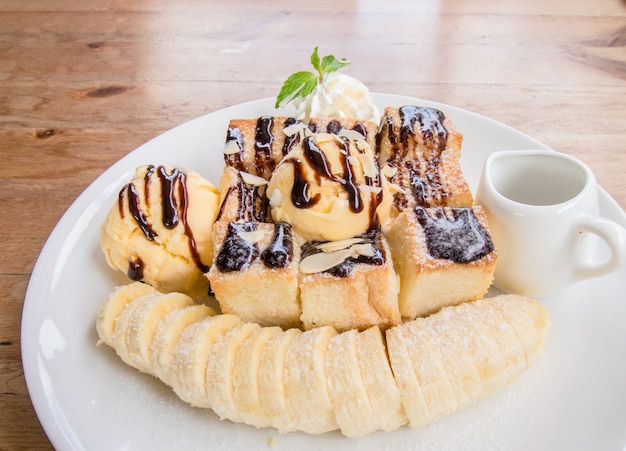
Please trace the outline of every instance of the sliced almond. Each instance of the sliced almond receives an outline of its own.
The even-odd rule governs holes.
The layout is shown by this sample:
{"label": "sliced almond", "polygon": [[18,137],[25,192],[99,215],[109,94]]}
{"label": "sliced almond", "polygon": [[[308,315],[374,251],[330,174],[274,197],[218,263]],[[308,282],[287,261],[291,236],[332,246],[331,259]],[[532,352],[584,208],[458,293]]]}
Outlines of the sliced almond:
{"label": "sliced almond", "polygon": [[293,124],[286,127],[282,130],[285,135],[289,137],[290,137],[302,131],[303,129],[308,128],[306,124],[302,122],[297,122]]}
{"label": "sliced almond", "polygon": [[274,189],[269,198],[269,202],[271,207],[275,207],[281,204],[283,199],[283,195],[280,189]]}
{"label": "sliced almond", "polygon": [[[351,245],[349,248],[330,251],[326,251],[308,256],[303,259],[300,264],[300,272],[307,274],[312,274],[326,271],[340,264],[350,257],[355,257],[359,255],[371,257],[375,256],[375,252],[371,243],[359,243]],[[364,240],[357,238],[353,238],[353,240]],[[350,241],[350,239],[341,241]]]}
{"label": "sliced almond", "polygon": [[389,165],[390,164],[385,164],[381,170],[381,173],[387,177],[388,178],[390,178],[397,174],[397,168]]}
{"label": "sliced almond", "polygon": [[223,153],[226,155],[230,155],[239,153],[241,149],[235,140],[230,140],[225,143],[225,145],[223,149]]}
{"label": "sliced almond", "polygon": [[364,152],[358,154],[359,159],[363,168],[364,173],[367,177],[371,178],[375,178],[379,173],[373,157],[370,152]]}
{"label": "sliced almond", "polygon": [[371,147],[367,141],[363,140],[358,140],[360,141],[356,141],[356,145],[357,149],[363,152],[367,151],[371,151]]}
{"label": "sliced almond", "polygon": [[239,172],[243,180],[246,184],[256,186],[260,186],[268,184],[268,181],[263,178],[246,172],[241,171]]}
{"label": "sliced almond", "polygon": [[398,185],[393,183],[389,183],[388,185],[390,189],[390,191],[402,194],[405,194],[405,191]]}
{"label": "sliced almond", "polygon": [[339,131],[338,136],[340,136],[345,137],[351,140],[355,141],[364,140],[365,138],[363,135],[355,130],[354,130],[343,128]]}
{"label": "sliced almond", "polygon": [[374,248],[371,243],[366,243],[362,244],[357,244],[351,247],[351,250],[358,255],[366,256],[367,257],[371,257],[375,256],[375,253]]}
{"label": "sliced almond", "polygon": [[320,146],[325,143],[330,142],[334,142],[335,144],[340,143],[338,144],[343,144],[343,141],[341,137],[337,135],[328,133],[318,133],[313,135],[313,139],[316,145]]}
{"label": "sliced almond", "polygon": [[343,249],[332,252],[322,252],[305,257],[300,263],[300,271],[305,274],[311,274],[323,272],[340,264],[352,255],[352,249]]}
{"label": "sliced almond", "polygon": [[255,230],[253,231],[247,231],[238,232],[238,236],[246,241],[255,243],[258,242],[262,239],[264,235],[263,231],[259,230]]}
{"label": "sliced almond", "polygon": [[358,238],[354,237],[356,238],[352,238],[322,243],[315,246],[316,248],[325,252],[331,252],[339,250],[345,249],[355,244],[361,243],[365,242],[363,238]]}
{"label": "sliced almond", "polygon": [[375,194],[379,194],[382,190],[382,187],[363,184],[361,184],[360,186],[359,184],[359,189],[364,192],[370,192]]}
{"label": "sliced almond", "polygon": [[300,131],[301,139],[303,139],[306,137],[312,136],[314,134],[308,126],[303,128]]}

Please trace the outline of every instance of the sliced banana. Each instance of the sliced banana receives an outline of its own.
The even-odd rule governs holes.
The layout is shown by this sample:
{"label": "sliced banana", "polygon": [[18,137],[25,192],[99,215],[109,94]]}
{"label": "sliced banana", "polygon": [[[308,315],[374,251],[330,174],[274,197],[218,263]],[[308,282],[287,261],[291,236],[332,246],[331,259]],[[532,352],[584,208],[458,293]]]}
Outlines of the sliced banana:
{"label": "sliced banana", "polygon": [[288,348],[295,339],[303,333],[300,329],[290,329],[276,335],[269,340],[262,352],[260,359],[258,373],[259,399],[269,425],[277,429],[282,433],[299,430],[287,407],[284,379],[285,367],[285,358]]}
{"label": "sliced banana", "polygon": [[128,357],[134,362],[134,366],[140,370],[149,374],[154,374],[154,368],[151,364],[150,347],[155,332],[160,322],[171,312],[189,306],[195,305],[194,301],[188,296],[181,293],[170,293],[162,295],[150,295],[143,298],[143,302],[136,308],[128,319],[126,335],[125,335]]}
{"label": "sliced banana", "polygon": [[328,345],[326,358],[327,388],[334,412],[336,421],[342,433],[348,437],[356,437],[367,434],[379,429],[379,425],[371,405],[367,391],[362,379],[357,346],[357,337],[359,333],[355,328],[332,337]]}
{"label": "sliced banana", "polygon": [[195,406],[212,408],[218,416],[258,427],[274,427],[281,432],[300,431],[318,435],[338,428],[347,437],[359,437],[377,430],[391,431],[407,423],[412,427],[423,426],[487,396],[511,382],[539,356],[549,328],[549,315],[537,301],[517,296],[506,295],[445,308],[438,313],[390,328],[383,334],[377,326],[364,331],[350,330],[340,334],[330,326],[303,331],[242,322],[239,317],[229,314],[219,314],[179,293],[163,294],[144,284],[130,284],[114,290],[99,308],[96,327],[101,341],[112,346],[124,362],[140,370],[156,376],[170,385],[181,399]]}
{"label": "sliced banana", "polygon": [[140,282],[136,282],[127,285],[116,287],[107,298],[99,307],[96,324],[99,337],[99,343],[105,343],[111,346],[111,338],[114,332],[115,324],[126,305],[134,301],[139,297],[148,294],[158,291],[149,285]]}
{"label": "sliced banana", "polygon": [[386,431],[394,430],[407,423],[408,419],[401,400],[400,394],[395,382],[389,361],[383,335],[379,327],[375,326],[356,335],[357,354],[362,380],[375,416],[380,429]]}
{"label": "sliced banana", "polygon": [[192,405],[200,407],[212,407],[207,395],[206,382],[207,369],[212,348],[218,339],[242,323],[241,319],[233,315],[223,314],[208,317],[189,326],[184,330],[179,341],[174,347],[169,376],[172,386],[179,397]]}
{"label": "sliced banana", "polygon": [[393,373],[408,420],[412,427],[418,427],[429,423],[431,417],[429,409],[421,387],[413,366],[403,334],[402,326],[396,326],[386,331],[386,337],[389,359]]}
{"label": "sliced banana", "polygon": [[233,366],[232,372],[233,398],[235,409],[239,412],[242,422],[261,428],[266,427],[270,425],[264,410],[261,404],[259,384],[259,368],[264,349],[271,340],[278,335],[284,333],[280,327],[264,327],[257,330],[244,341],[237,352]]}
{"label": "sliced banana", "polygon": [[286,403],[288,411],[295,423],[297,429],[312,434],[319,434],[337,429],[333,407],[327,389],[326,364],[326,355],[330,339],[337,334],[336,330],[329,326],[323,326],[297,335],[287,348],[285,357],[284,382]]}
{"label": "sliced banana", "polygon": [[233,396],[233,385],[232,376],[236,355],[243,342],[262,327],[255,323],[243,323],[219,337],[210,352],[206,375],[206,382],[207,398],[211,407],[218,416],[237,422],[244,421],[236,405]]}
{"label": "sliced banana", "polygon": [[173,352],[183,332],[188,326],[209,316],[215,315],[215,313],[211,308],[204,305],[193,304],[182,308],[176,309],[165,316],[159,323],[155,331],[150,347],[150,364],[154,370],[156,376],[166,383],[170,383],[169,378],[171,366],[171,362],[174,357]]}

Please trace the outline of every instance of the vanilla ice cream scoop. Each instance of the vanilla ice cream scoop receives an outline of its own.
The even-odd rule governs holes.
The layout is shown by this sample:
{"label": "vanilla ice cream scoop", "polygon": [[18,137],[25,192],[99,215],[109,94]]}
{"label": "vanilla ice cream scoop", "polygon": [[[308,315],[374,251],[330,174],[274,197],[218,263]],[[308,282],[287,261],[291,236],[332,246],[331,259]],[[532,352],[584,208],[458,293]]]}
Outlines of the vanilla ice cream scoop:
{"label": "vanilla ice cream scoop", "polygon": [[203,274],[208,271],[213,256],[212,227],[219,209],[219,194],[215,186],[195,172],[172,167],[150,165],[138,167],[130,182],[120,190],[117,202],[113,205],[101,227],[100,240],[107,263],[114,269],[124,272],[133,280],[141,280],[164,292],[178,291],[197,297],[207,296],[208,282]]}
{"label": "vanilla ice cream scoop", "polygon": [[351,139],[346,136],[321,133],[307,137],[282,160],[275,170],[270,180],[267,191],[274,222],[285,221],[291,223],[295,231],[306,240],[333,241],[351,238],[387,222],[392,198],[388,188],[388,182],[381,174],[377,162],[369,145],[362,139]]}
{"label": "vanilla ice cream scoop", "polygon": [[359,80],[339,72],[331,72],[325,74],[312,93],[304,97],[299,97],[292,100],[292,104],[295,106],[297,118],[306,122],[309,118],[316,117],[347,118],[351,117],[379,122],[380,114],[371,97],[368,88]]}

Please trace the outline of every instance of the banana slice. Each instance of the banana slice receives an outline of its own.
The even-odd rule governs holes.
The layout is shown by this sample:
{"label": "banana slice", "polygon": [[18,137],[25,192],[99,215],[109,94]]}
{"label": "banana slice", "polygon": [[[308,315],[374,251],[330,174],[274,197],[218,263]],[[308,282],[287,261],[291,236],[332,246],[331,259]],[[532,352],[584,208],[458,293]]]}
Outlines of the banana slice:
{"label": "banana slice", "polygon": [[527,364],[532,363],[540,353],[546,336],[549,325],[549,317],[545,314],[542,306],[536,301],[525,297],[525,302],[515,301],[520,297],[513,295],[503,295],[491,300],[503,315],[505,319],[516,331],[519,339],[522,343],[526,353]]}
{"label": "banana slice", "polygon": [[260,428],[266,427],[270,425],[264,410],[261,404],[259,386],[259,370],[261,357],[264,349],[270,340],[283,332],[280,327],[263,327],[255,332],[243,342],[236,355],[232,370],[233,399],[235,407],[244,423]]}
{"label": "banana slice", "polygon": [[495,303],[493,308],[484,309],[482,316],[482,320],[496,343],[498,348],[498,352],[502,355],[503,360],[507,362],[507,366],[503,373],[503,378],[507,384],[512,382],[527,366],[527,357],[524,345],[520,340],[516,331],[506,319],[504,315],[496,305]]}
{"label": "banana slice", "polygon": [[112,345],[122,360],[127,364],[135,368],[139,369],[136,365],[134,360],[129,353],[127,338],[134,313],[139,308],[145,303],[162,297],[162,293],[158,292],[152,292],[147,294],[140,296],[125,306],[115,322],[113,332],[110,338]]}
{"label": "banana slice", "polygon": [[321,434],[338,428],[326,385],[327,380],[325,367],[326,355],[330,339],[337,334],[336,330],[329,326],[323,326],[297,335],[288,347],[285,358],[284,381],[286,404],[289,412],[295,423],[296,429],[312,434]]}
{"label": "banana slice", "polygon": [[[489,394],[506,385],[510,374],[509,363],[504,357],[497,342],[490,332],[494,327],[493,323],[489,321],[486,312],[494,309],[488,306],[468,305],[461,304],[454,312],[460,328],[465,330],[465,339],[464,344],[467,350],[466,355],[470,357],[478,371],[483,384],[485,394]],[[480,306],[480,320],[477,320],[473,312]]]}
{"label": "banana slice", "polygon": [[[457,314],[457,310],[453,308],[444,308],[426,319],[424,330],[433,345],[434,355],[439,358],[447,375],[457,402],[457,409],[464,407],[482,398],[484,391],[483,382],[474,361],[469,354],[470,350],[467,345],[467,336],[468,332],[463,325],[462,317]],[[480,322],[480,316],[478,314],[471,316]]]}
{"label": "banana slice", "polygon": [[413,427],[417,427],[430,423],[431,415],[426,400],[415,371],[403,333],[403,324],[389,329],[386,332],[387,346],[391,367],[409,423]]}
{"label": "banana slice", "polygon": [[407,423],[407,418],[398,389],[395,383],[389,362],[382,332],[379,327],[375,326],[356,335],[357,356],[359,364],[362,381],[379,428],[385,431],[394,430]]}
{"label": "banana slice", "polygon": [[407,350],[430,412],[430,417],[428,421],[433,421],[454,411],[457,407],[457,399],[442,361],[433,346],[424,319],[419,319],[406,324],[401,328],[407,345]]}
{"label": "banana slice", "polygon": [[170,312],[185,307],[195,305],[193,299],[186,295],[181,293],[171,293],[167,294],[152,295],[143,298],[143,302],[139,302],[137,307],[129,318],[126,327],[126,341],[128,356],[134,363],[135,367],[144,372],[150,374],[155,375],[155,368],[151,365],[150,346],[156,330],[159,324]]}
{"label": "banana slice", "polygon": [[259,397],[261,405],[270,425],[283,433],[298,430],[295,422],[288,410],[287,405],[284,381],[285,363],[285,358],[287,350],[296,337],[300,336],[303,332],[298,329],[289,329],[276,335],[269,340],[261,354],[258,373]]}
{"label": "banana slice", "polygon": [[195,406],[202,407],[211,407],[206,388],[206,374],[212,347],[219,338],[242,323],[241,319],[235,315],[223,314],[206,318],[190,325],[184,330],[174,348],[169,376],[173,389],[181,399]]}
{"label": "banana slice", "polygon": [[342,433],[348,437],[358,437],[372,432],[378,429],[379,425],[372,407],[362,378],[356,341],[357,341],[358,332],[355,328],[332,337],[329,343],[326,358],[326,371],[328,392],[337,423]]}
{"label": "banana slice", "polygon": [[173,351],[183,332],[188,326],[209,316],[215,315],[215,311],[209,307],[204,305],[193,304],[182,308],[176,309],[169,313],[159,322],[150,346],[150,364],[154,371],[156,376],[166,383],[170,383],[170,364],[173,357]]}
{"label": "banana slice", "polygon": [[255,323],[243,323],[218,338],[210,353],[206,375],[206,382],[207,398],[211,407],[220,418],[238,422],[243,421],[234,401],[233,392],[232,374],[236,355],[243,342],[262,327]]}
{"label": "banana slice", "polygon": [[115,324],[122,311],[127,305],[141,296],[157,292],[157,290],[147,284],[139,282],[135,282],[130,284],[116,287],[107,298],[100,306],[98,312],[96,326],[99,337],[98,344],[103,343],[111,346],[111,338],[114,332]]}

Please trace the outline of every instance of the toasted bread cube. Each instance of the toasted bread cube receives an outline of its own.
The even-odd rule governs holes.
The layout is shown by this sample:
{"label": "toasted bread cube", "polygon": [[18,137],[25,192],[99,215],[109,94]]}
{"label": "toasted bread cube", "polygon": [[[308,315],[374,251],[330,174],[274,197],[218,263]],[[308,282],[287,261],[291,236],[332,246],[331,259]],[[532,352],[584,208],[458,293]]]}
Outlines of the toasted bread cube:
{"label": "toasted bread cube", "polygon": [[239,171],[246,172],[269,180],[272,172],[278,163],[289,150],[290,142],[287,136],[283,133],[283,129],[292,123],[288,117],[262,116],[254,119],[232,119],[229,123],[224,151],[224,157],[226,165],[234,168]]}
{"label": "toasted bread cube", "polygon": [[[332,326],[339,331],[354,329],[363,330],[376,325],[384,329],[400,322],[401,318],[397,300],[399,285],[398,278],[394,270],[389,247],[382,233],[378,231],[363,235],[367,237],[364,244],[371,244],[374,251],[374,257],[365,257],[349,258],[328,270],[315,273],[300,273],[300,299],[302,307],[301,319],[305,330],[326,325]],[[307,242],[305,253],[309,251],[314,244]]]}
{"label": "toasted bread cube", "polygon": [[[341,136],[342,135],[354,140],[363,139],[369,144],[372,149],[376,149],[376,140],[378,129],[378,124],[371,121],[365,121],[353,118],[310,118],[308,125],[309,129],[314,133],[329,133]],[[357,132],[360,136],[354,134],[351,132]]]}
{"label": "toasted bread cube", "polygon": [[394,263],[400,278],[399,306],[402,316],[410,319],[434,313],[442,307],[480,298],[486,293],[492,281],[496,260],[496,252],[491,240],[485,212],[480,206],[459,208],[442,207],[430,208],[416,207],[416,209],[403,211],[394,222],[387,234],[394,257]]}
{"label": "toasted bread cube", "polygon": [[391,185],[396,190],[391,215],[393,219],[404,209],[419,206],[428,207],[443,206],[460,207],[473,205],[473,196],[461,170],[459,162],[463,137],[456,129],[451,121],[439,110],[427,107],[405,106],[399,108],[387,107],[381,122],[381,127],[378,137],[378,157],[381,168],[389,174]]}
{"label": "toasted bread cube", "polygon": [[379,136],[379,148],[381,165],[386,162],[405,160],[426,160],[449,154],[460,159],[463,136],[455,127],[451,120],[442,112],[434,108],[408,105],[401,107],[386,107],[382,118]]}
{"label": "toasted bread cube", "polygon": [[254,322],[264,326],[276,325],[284,327],[298,326],[301,312],[298,296],[298,267],[300,256],[300,247],[289,225],[284,223],[275,224],[265,223],[238,223],[218,221],[214,226],[215,259],[208,275],[211,288],[223,312],[237,315],[245,321]]}
{"label": "toasted bread cube", "polygon": [[429,207],[443,206],[456,207],[468,207],[473,205],[473,197],[470,187],[463,175],[458,159],[450,154],[431,160],[410,160],[393,163],[393,174],[389,179],[394,195],[391,211],[391,217],[396,218],[403,209],[413,209],[418,206]]}
{"label": "toasted bread cube", "polygon": [[311,118],[308,124],[291,117],[281,116],[262,116],[254,119],[233,119],[229,123],[224,150],[224,157],[226,165],[240,171],[246,172],[268,180],[276,166],[293,147],[298,144],[305,134],[326,132],[339,135],[356,132],[374,148],[376,143],[376,135],[379,125],[370,121],[363,121],[351,118],[340,118],[336,119],[322,118]]}
{"label": "toasted bread cube", "polygon": [[[239,171],[232,167],[225,167],[219,182],[220,200],[220,208],[216,220],[218,221],[233,222],[241,221],[248,222],[252,221],[263,222],[269,222],[270,216],[268,205],[268,201],[265,194],[267,184],[264,179],[256,180],[244,179],[247,174]],[[257,177],[250,177],[254,179]]]}

